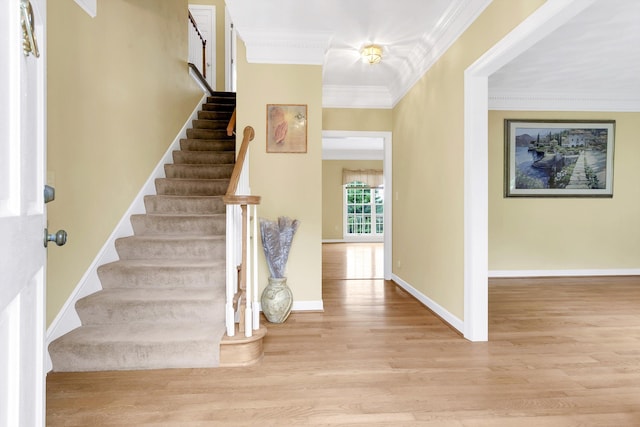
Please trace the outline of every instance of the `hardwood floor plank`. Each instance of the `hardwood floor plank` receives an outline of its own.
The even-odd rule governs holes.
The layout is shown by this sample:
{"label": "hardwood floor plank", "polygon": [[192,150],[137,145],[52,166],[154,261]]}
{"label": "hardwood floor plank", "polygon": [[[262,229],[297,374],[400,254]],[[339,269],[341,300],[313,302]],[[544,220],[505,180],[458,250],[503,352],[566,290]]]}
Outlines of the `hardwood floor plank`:
{"label": "hardwood floor plank", "polygon": [[640,418],[640,277],[499,279],[489,281],[489,343],[469,343],[406,292],[391,282],[363,278],[344,279],[346,250],[340,262],[340,246],[332,243],[322,255],[331,266],[323,281],[324,313],[293,313],[284,324],[267,324],[269,331],[264,343],[265,357],[260,365],[245,368],[189,369],[126,372],[52,373],[47,378],[47,426],[294,426],[308,425],[389,426],[563,426],[639,426]]}

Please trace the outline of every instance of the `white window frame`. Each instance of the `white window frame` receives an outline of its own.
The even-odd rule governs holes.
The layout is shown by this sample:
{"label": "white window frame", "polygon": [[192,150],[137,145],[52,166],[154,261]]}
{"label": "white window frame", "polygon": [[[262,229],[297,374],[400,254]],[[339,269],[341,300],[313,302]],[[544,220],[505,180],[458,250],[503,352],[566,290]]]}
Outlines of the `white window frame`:
{"label": "white window frame", "polygon": [[[343,188],[343,241],[356,242],[362,241],[371,242],[382,242],[384,239],[384,230],[386,226],[384,219],[384,211],[385,207],[384,200],[382,204],[383,213],[378,215],[375,208],[376,207],[375,200],[375,190],[383,190],[383,200],[385,196],[384,191],[384,186],[378,187],[363,187],[369,189],[371,192],[371,201],[372,233],[368,234],[352,234],[348,233],[348,206],[347,187],[353,183],[349,183],[342,186]],[[383,233],[377,233],[376,218],[379,215],[382,217]]]}

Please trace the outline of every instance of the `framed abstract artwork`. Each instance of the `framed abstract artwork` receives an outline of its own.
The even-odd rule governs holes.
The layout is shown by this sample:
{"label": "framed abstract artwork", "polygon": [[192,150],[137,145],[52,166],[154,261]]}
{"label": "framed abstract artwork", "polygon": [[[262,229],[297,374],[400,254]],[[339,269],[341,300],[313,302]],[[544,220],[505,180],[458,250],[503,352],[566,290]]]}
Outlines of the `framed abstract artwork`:
{"label": "framed abstract artwork", "polygon": [[269,153],[307,153],[307,105],[267,104],[266,120],[267,124],[267,132],[266,151]]}

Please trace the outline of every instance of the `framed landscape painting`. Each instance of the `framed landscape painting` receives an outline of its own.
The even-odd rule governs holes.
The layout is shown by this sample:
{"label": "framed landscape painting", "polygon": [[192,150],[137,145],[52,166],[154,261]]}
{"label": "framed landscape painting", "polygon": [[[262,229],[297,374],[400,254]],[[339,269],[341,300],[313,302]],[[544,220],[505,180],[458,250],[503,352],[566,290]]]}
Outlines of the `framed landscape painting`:
{"label": "framed landscape painting", "polygon": [[504,132],[505,136],[505,197],[613,197],[613,166],[615,121],[607,120],[598,121],[542,120],[524,120],[506,119]]}

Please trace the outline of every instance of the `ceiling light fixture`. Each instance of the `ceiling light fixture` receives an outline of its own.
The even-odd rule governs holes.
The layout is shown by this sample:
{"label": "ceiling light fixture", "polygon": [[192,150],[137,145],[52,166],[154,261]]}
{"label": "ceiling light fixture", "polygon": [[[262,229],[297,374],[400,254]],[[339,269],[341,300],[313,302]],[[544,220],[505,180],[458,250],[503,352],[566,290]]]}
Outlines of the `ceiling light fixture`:
{"label": "ceiling light fixture", "polygon": [[363,59],[370,64],[375,64],[380,62],[382,57],[382,47],[375,45],[369,45],[362,48],[361,54]]}

